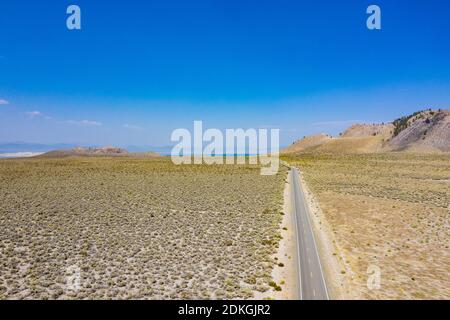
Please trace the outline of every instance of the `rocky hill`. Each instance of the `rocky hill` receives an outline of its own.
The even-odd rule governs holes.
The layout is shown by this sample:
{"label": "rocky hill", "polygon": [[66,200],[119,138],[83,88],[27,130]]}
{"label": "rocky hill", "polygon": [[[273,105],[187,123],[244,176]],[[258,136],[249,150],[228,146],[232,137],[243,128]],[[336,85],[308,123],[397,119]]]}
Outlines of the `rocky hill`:
{"label": "rocky hill", "polygon": [[327,135],[312,136],[301,139],[281,152],[287,154],[306,152],[343,153],[372,153],[393,151],[416,152],[450,152],[450,110],[428,110],[416,112],[410,115],[399,118],[390,123],[384,124],[356,124],[351,126],[338,137],[334,138]]}
{"label": "rocky hill", "polygon": [[443,152],[450,152],[450,110],[428,110],[395,120],[394,123],[395,129],[392,137],[389,142],[389,149],[401,151],[426,152],[442,151]]}

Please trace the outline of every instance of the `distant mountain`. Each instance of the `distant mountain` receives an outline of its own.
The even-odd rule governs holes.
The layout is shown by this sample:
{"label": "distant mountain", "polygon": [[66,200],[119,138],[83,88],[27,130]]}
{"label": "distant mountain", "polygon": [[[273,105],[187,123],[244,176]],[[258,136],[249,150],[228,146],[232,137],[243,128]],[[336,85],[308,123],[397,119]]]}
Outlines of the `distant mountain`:
{"label": "distant mountain", "polygon": [[357,124],[353,125],[346,130],[338,137],[334,138],[324,135],[305,137],[282,151],[282,153],[288,154],[304,152],[343,153],[372,153],[392,151],[417,152],[450,152],[450,110],[433,110],[429,109],[408,115],[395,120],[391,123],[384,124]]}
{"label": "distant mountain", "polygon": [[142,152],[130,153],[125,149],[114,147],[109,146],[107,147],[99,147],[101,148],[93,147],[86,148],[82,147],[78,147],[71,149],[60,150],[56,150],[50,151],[38,156],[40,158],[53,158],[76,157],[147,157],[159,157],[160,155],[154,152]]}
{"label": "distant mountain", "polygon": [[57,149],[69,149],[77,146],[73,144],[40,144],[21,142],[11,142],[9,143],[0,143],[0,153],[7,153],[30,152],[45,152]]}

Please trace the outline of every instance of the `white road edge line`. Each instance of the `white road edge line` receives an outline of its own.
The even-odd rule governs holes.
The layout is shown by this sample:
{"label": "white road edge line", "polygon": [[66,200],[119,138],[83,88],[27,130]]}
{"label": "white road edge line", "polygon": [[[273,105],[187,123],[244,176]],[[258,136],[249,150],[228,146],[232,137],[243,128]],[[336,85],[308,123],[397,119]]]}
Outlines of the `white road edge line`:
{"label": "white road edge line", "polygon": [[296,242],[297,252],[296,252],[298,267],[299,288],[300,298],[300,300],[303,300],[302,288],[301,269],[300,259],[299,252],[300,254],[299,241],[300,241],[299,237],[297,219],[296,213],[293,206],[293,201],[295,202],[296,201],[294,195],[294,184],[293,186],[294,180],[294,175],[291,167],[290,175],[291,179],[291,208],[291,213],[293,214],[296,233]]}

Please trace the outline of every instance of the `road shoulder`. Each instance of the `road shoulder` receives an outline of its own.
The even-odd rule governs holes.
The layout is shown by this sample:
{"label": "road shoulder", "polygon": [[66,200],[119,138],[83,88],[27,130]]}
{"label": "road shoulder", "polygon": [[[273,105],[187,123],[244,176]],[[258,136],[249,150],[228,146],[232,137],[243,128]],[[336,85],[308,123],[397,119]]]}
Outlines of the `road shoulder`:
{"label": "road shoulder", "polygon": [[286,181],[284,190],[283,217],[280,227],[280,233],[282,237],[279,243],[279,247],[276,254],[272,257],[275,264],[272,273],[272,278],[275,283],[281,287],[281,291],[277,291],[272,288],[268,291],[263,293],[255,293],[254,299],[296,300],[300,299],[299,298],[298,278],[299,274],[297,259],[296,237],[294,221],[291,198],[291,170],[286,177]]}
{"label": "road shoulder", "polygon": [[305,201],[310,213],[310,223],[316,240],[316,244],[318,251],[330,299],[343,299],[343,293],[348,286],[346,279],[341,272],[342,268],[339,261],[340,257],[340,251],[336,244],[331,227],[327,221],[320,207],[318,200],[310,190],[304,179],[300,170],[299,172],[300,183],[304,191]]}

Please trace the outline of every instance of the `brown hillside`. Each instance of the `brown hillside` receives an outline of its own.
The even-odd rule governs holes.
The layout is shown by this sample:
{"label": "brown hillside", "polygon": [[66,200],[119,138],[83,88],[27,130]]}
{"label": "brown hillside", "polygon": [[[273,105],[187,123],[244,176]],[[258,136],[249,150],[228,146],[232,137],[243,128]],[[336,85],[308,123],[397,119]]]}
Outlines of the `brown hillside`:
{"label": "brown hillside", "polygon": [[311,148],[319,146],[328,142],[334,138],[324,134],[320,134],[320,135],[309,136],[302,139],[296,142],[282,151],[284,153],[295,153],[304,151]]}
{"label": "brown hillside", "polygon": [[387,124],[357,124],[353,125],[346,130],[342,135],[342,137],[360,137],[381,136],[387,138],[391,137],[394,130],[394,126],[391,122]]}
{"label": "brown hillside", "polygon": [[338,154],[355,153],[360,154],[381,152],[383,149],[383,140],[382,136],[364,136],[362,137],[352,137],[336,138],[329,141],[329,142],[318,147],[308,151],[312,151],[322,153],[329,153]]}
{"label": "brown hillside", "polygon": [[286,154],[293,153],[309,152],[330,153],[374,153],[392,151],[404,151],[421,153],[426,152],[450,152],[450,110],[424,110],[401,118],[387,124],[355,124],[348,128],[339,138],[335,138],[325,135],[307,137],[295,143],[281,152]]}

